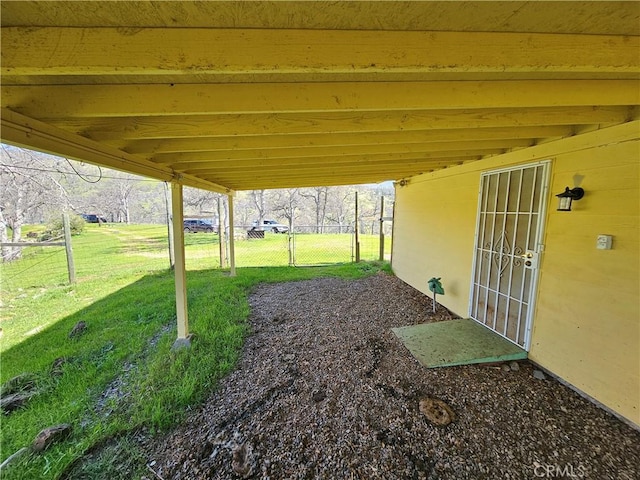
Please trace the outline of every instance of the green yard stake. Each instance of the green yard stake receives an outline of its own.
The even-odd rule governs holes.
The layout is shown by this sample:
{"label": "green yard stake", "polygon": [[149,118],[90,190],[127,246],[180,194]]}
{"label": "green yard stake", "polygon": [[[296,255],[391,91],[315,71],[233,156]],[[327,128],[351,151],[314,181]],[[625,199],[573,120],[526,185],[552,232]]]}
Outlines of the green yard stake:
{"label": "green yard stake", "polygon": [[432,277],[428,282],[429,291],[433,292],[433,313],[437,312],[436,311],[436,294],[444,295],[445,294],[444,290],[440,281],[442,277]]}

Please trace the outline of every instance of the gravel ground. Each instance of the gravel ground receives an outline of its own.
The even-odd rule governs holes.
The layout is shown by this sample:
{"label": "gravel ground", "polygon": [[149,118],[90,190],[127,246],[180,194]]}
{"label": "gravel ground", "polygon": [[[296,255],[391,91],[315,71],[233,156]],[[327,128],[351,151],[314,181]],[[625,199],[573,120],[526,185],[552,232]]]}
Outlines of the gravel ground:
{"label": "gravel ground", "polygon": [[[174,479],[440,479],[492,479],[551,478],[640,479],[640,434],[553,379],[536,379],[531,365],[521,361],[517,370],[484,365],[431,369],[421,367],[389,329],[393,327],[452,318],[444,308],[432,316],[430,300],[394,277],[382,274],[360,280],[325,279],[261,286],[250,297],[252,333],[247,339],[239,367],[222,382],[219,389],[177,429],[154,443],[149,452],[151,478]],[[419,401],[429,395],[449,403],[458,418],[445,427],[433,426],[419,410]]]}

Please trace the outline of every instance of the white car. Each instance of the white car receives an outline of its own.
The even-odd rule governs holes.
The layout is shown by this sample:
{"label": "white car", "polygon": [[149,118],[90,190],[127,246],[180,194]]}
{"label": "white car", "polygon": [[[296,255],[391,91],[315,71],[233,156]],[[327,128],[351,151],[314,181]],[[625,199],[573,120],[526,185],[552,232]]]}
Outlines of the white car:
{"label": "white car", "polygon": [[258,222],[253,222],[252,230],[257,230],[270,231],[274,233],[284,233],[288,232],[289,228],[288,226],[280,223],[274,220],[263,220],[262,225],[258,227]]}

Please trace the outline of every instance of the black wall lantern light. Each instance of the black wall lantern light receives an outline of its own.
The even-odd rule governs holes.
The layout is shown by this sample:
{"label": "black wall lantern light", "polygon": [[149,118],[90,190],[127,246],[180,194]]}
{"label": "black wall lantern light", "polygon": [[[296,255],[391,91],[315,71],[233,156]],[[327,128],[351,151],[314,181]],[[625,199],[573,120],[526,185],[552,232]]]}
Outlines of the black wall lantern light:
{"label": "black wall lantern light", "polygon": [[559,202],[557,210],[560,211],[571,211],[572,201],[582,199],[584,195],[584,190],[580,187],[576,187],[570,190],[567,186],[563,192],[555,196],[559,198]]}

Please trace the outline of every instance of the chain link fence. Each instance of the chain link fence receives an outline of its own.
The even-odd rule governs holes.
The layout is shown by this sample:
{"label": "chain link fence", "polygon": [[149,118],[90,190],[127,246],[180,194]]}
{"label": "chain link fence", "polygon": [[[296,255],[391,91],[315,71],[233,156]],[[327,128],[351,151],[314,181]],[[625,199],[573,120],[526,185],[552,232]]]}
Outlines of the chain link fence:
{"label": "chain link fence", "polygon": [[[290,265],[290,244],[291,240],[288,233],[277,233],[266,231],[256,231],[246,226],[234,226],[235,242],[235,262],[237,267],[283,266]],[[226,235],[227,245],[227,253],[228,251],[228,235]]]}
{"label": "chain link fence", "polygon": [[[353,225],[307,225],[295,226],[291,232],[275,233],[268,231],[255,231],[243,225],[234,226],[236,267],[281,266],[309,266],[356,262],[356,237]],[[379,260],[381,240],[379,228],[373,233],[359,233],[360,260]],[[384,259],[389,260],[391,249],[391,235],[383,237]],[[228,235],[226,235],[226,258],[229,258]]]}
{"label": "chain link fence", "polygon": [[292,252],[293,264],[297,266],[310,265],[319,265],[339,263],[347,263],[355,261],[355,239],[353,226],[299,226],[294,228],[292,235]]}
{"label": "chain link fence", "polygon": [[[168,230],[166,225],[145,225],[103,224],[86,226],[85,232],[72,238],[72,244],[77,280],[99,277],[107,268],[110,275],[145,274],[168,269],[170,265]],[[235,258],[237,267],[286,266],[306,266],[348,263],[356,260],[356,238],[353,225],[341,225],[324,226],[309,225],[295,227],[292,232],[281,233],[265,232],[262,238],[250,238],[247,227],[235,226]],[[22,248],[22,258],[14,261],[0,263],[0,286],[2,291],[51,287],[69,284],[65,246],[35,247]],[[228,231],[224,238],[223,256],[220,251],[220,236],[215,233],[185,233],[185,261],[187,270],[205,270],[229,266],[229,240]],[[380,252],[380,231],[372,233],[359,233],[360,260],[378,260]],[[385,240],[385,259],[389,259],[391,250],[390,235]]]}

